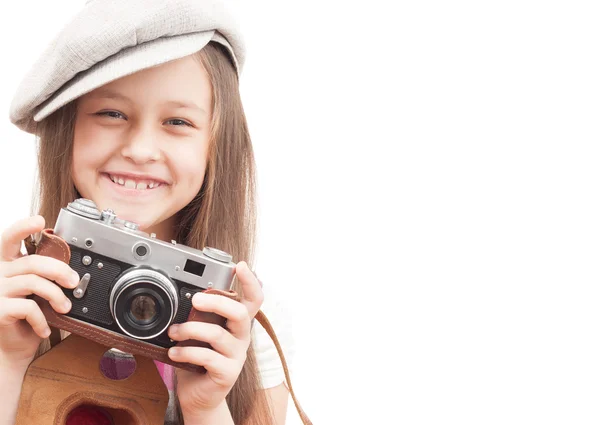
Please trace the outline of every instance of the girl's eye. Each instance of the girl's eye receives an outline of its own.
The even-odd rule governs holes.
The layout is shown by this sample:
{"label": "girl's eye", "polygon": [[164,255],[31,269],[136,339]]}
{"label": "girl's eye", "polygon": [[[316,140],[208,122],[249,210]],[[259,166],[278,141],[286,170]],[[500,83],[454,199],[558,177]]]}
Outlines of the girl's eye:
{"label": "girl's eye", "polygon": [[[103,112],[99,112],[95,115],[104,116],[109,116],[109,117],[117,119],[121,117],[125,118],[124,115],[119,112],[115,111],[101,111]],[[175,126],[182,126],[194,127],[193,125],[186,121],[181,119],[172,119],[167,121],[168,122],[174,123]]]}
{"label": "girl's eye", "polygon": [[182,123],[183,125],[187,126],[192,127],[194,126],[188,122],[184,120],[178,119],[171,119],[173,120],[169,120],[166,122],[181,123],[176,125],[177,126],[181,126]]}
{"label": "girl's eye", "polygon": [[119,118],[119,116],[124,117],[122,114],[116,111],[102,111],[104,112],[99,112],[95,115],[104,116],[108,116],[112,118]]}

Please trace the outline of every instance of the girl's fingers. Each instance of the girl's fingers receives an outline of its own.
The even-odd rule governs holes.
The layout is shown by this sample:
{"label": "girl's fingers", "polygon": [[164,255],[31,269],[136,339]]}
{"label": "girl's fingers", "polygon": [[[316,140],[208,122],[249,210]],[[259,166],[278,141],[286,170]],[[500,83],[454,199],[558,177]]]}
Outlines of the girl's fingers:
{"label": "girl's fingers", "polygon": [[214,382],[218,385],[226,387],[231,385],[237,378],[244,363],[236,360],[229,359],[211,349],[202,347],[191,347],[173,347],[168,351],[169,357],[173,360],[178,362],[189,363],[205,367]]}
{"label": "girl's fingers", "polygon": [[236,267],[236,274],[242,288],[243,295],[240,302],[215,294],[196,293],[192,299],[192,306],[198,310],[215,313],[227,319],[227,327],[237,339],[246,340],[250,338],[251,320],[259,310],[264,298],[260,282],[248,267],[245,262],[239,262]]}
{"label": "girl's fingers", "polygon": [[0,287],[0,296],[10,298],[25,297],[32,294],[35,294],[49,301],[53,308],[56,312],[64,314],[70,311],[71,307],[71,301],[65,295],[59,286],[37,275],[31,274],[10,277]]}
{"label": "girl's fingers", "polygon": [[0,301],[0,326],[12,325],[19,320],[26,320],[31,326],[37,335],[43,338],[50,336],[50,330],[43,314],[36,302],[30,299],[16,298],[2,298]]}
{"label": "girl's fingers", "polygon": [[251,318],[253,318],[259,310],[263,302],[264,298],[262,290],[262,286],[260,282],[254,274],[248,267],[246,262],[242,261],[236,265],[236,274],[242,288],[242,297],[241,302],[247,309]]}
{"label": "girl's fingers", "polygon": [[180,324],[172,325],[169,329],[169,337],[175,341],[195,340],[209,343],[212,348],[226,357],[231,358],[240,357],[240,355],[245,356],[245,350],[240,350],[240,341],[238,340],[224,328],[218,325],[214,324],[195,321],[191,321]]}
{"label": "girl's fingers", "polygon": [[243,304],[232,299],[216,294],[207,294],[199,292],[194,295],[192,299],[192,303],[193,307],[200,311],[215,313],[227,319],[227,327],[231,332],[232,335],[238,339],[246,340],[250,338],[251,320],[248,310]]}
{"label": "girl's fingers", "polygon": [[45,219],[41,216],[37,215],[35,216],[20,220],[9,227],[3,232],[0,238],[0,261],[10,261],[22,256],[21,251],[22,241],[34,233],[42,231],[45,225]]}
{"label": "girl's fingers", "polygon": [[80,278],[78,274],[70,266],[63,262],[54,258],[38,255],[27,255],[3,265],[3,273],[5,277],[10,277],[28,274],[35,274],[57,283],[66,288],[73,288],[78,285]]}

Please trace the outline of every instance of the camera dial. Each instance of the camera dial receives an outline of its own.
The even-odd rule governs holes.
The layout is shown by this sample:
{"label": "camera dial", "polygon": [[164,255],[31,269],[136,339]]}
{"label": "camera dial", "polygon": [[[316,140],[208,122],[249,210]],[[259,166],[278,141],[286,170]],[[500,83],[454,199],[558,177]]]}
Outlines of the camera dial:
{"label": "camera dial", "polygon": [[107,224],[112,224],[116,218],[117,216],[115,212],[111,209],[106,209],[102,211],[101,215],[102,221],[106,223]]}
{"label": "camera dial", "polygon": [[228,263],[232,261],[232,256],[226,252],[223,251],[215,248],[210,247],[206,247],[202,250],[203,254],[213,259],[223,262]]}
{"label": "camera dial", "polygon": [[101,219],[101,212],[97,209],[96,205],[93,201],[84,198],[80,198],[72,202],[67,205],[67,210],[79,215],[89,218],[94,219]]}
{"label": "camera dial", "polygon": [[137,223],[129,221],[124,221],[124,223],[123,224],[126,229],[137,231],[139,229],[139,225]]}

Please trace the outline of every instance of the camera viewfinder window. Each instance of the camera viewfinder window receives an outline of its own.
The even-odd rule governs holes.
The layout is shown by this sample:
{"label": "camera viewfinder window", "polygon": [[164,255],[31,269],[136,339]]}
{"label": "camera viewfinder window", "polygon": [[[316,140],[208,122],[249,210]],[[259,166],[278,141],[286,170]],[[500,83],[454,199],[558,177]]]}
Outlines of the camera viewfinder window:
{"label": "camera viewfinder window", "polygon": [[185,264],[184,271],[201,277],[203,274],[205,268],[205,264],[199,263],[188,259]]}

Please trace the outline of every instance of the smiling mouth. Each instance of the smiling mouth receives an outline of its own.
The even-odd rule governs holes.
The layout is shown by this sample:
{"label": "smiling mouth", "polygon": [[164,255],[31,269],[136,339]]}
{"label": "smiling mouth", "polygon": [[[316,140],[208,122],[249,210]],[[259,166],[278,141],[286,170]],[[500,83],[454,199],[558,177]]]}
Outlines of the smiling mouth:
{"label": "smiling mouth", "polygon": [[102,173],[102,175],[106,177],[112,181],[115,185],[123,187],[126,189],[139,190],[137,191],[153,190],[164,185],[164,183],[158,182],[152,180],[142,179],[135,179],[128,177],[121,176],[114,174]]}

